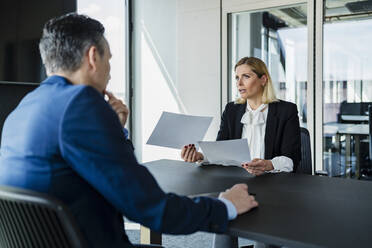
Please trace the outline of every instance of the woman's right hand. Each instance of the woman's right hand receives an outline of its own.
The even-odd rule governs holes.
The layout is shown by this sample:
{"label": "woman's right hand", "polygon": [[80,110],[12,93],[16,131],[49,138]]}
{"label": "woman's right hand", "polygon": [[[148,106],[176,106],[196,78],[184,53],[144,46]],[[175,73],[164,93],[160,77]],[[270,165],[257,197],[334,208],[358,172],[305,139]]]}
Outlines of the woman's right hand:
{"label": "woman's right hand", "polygon": [[204,158],[203,154],[199,152],[197,152],[194,144],[190,144],[184,146],[181,151],[181,157],[184,161],[189,162],[193,162],[202,161]]}

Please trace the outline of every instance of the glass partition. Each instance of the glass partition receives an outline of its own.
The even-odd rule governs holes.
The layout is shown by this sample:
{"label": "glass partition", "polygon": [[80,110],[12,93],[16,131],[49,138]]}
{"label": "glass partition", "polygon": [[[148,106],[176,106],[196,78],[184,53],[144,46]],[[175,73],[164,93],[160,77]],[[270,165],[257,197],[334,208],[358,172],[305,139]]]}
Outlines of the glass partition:
{"label": "glass partition", "polygon": [[372,65],[372,51],[370,47],[372,40],[372,35],[370,31],[372,27],[372,6],[369,1],[341,1],[325,0],[324,27],[323,62],[323,131],[324,169],[332,176],[343,176],[359,178],[366,177],[370,174],[368,167],[369,160],[368,155],[368,118],[367,113],[368,105],[372,104],[372,72],[370,65]]}
{"label": "glass partition", "polygon": [[276,92],[278,98],[284,100],[292,102],[297,104],[300,117],[301,126],[306,126],[307,118],[306,96],[307,84],[307,43],[308,37],[307,32],[307,4],[296,5],[296,6],[277,8],[272,8],[260,11],[231,13],[229,16],[229,85],[229,101],[235,100],[238,96],[234,78],[235,78],[233,69],[237,61],[241,58],[247,56],[253,56],[262,59],[266,64],[271,75]]}

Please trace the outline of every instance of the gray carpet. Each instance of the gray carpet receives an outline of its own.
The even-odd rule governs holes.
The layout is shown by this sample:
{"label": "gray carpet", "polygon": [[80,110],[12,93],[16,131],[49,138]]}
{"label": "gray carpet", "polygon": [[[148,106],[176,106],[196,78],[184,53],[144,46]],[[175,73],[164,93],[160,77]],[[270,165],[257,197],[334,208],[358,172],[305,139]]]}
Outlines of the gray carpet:
{"label": "gray carpet", "polygon": [[[207,248],[212,247],[213,234],[209,233],[202,232],[198,232],[193,234],[187,235],[162,235],[163,246],[167,248]],[[140,243],[140,234],[139,230],[127,230],[126,232],[129,238],[132,243]],[[244,246],[253,244],[251,241],[244,239],[239,238],[239,246]]]}

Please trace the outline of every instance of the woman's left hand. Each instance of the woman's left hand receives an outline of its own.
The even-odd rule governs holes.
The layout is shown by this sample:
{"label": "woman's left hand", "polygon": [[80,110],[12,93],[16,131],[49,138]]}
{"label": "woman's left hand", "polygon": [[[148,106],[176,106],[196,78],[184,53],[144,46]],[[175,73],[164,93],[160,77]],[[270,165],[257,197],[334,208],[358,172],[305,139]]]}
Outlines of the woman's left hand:
{"label": "woman's left hand", "polygon": [[267,171],[270,171],[274,169],[272,162],[270,160],[266,160],[256,158],[251,161],[246,163],[243,163],[242,166],[244,168],[250,173],[257,176],[261,175]]}

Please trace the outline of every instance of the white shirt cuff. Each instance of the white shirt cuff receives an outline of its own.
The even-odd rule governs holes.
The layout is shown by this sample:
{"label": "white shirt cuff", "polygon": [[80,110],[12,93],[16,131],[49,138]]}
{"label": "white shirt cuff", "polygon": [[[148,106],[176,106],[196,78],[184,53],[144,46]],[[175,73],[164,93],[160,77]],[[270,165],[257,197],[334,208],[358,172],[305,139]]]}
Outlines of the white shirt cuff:
{"label": "white shirt cuff", "polygon": [[233,203],[229,200],[222,197],[217,198],[222,201],[225,205],[227,209],[228,215],[228,219],[231,220],[235,219],[237,216],[237,212],[236,208]]}
{"label": "white shirt cuff", "polygon": [[274,169],[271,171],[268,172],[270,173],[287,172],[292,172],[293,170],[293,160],[285,156],[276,156],[278,157],[274,157],[271,161],[273,165]]}

